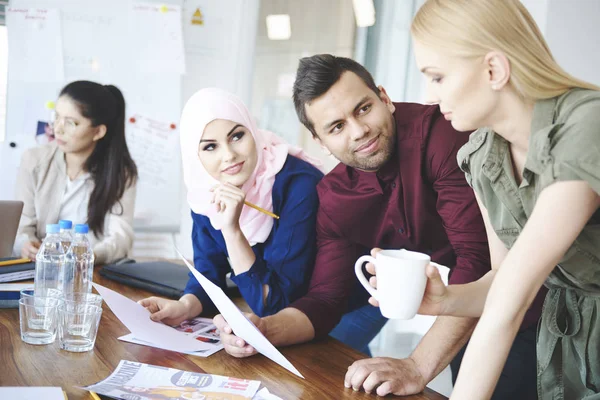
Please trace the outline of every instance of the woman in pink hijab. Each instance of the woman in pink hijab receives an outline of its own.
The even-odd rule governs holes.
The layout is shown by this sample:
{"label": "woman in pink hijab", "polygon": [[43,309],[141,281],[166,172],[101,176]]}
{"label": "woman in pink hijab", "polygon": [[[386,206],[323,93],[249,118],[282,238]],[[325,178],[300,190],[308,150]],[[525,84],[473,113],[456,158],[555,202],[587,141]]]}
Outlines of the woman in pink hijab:
{"label": "woman in pink hijab", "polygon": [[[238,97],[220,89],[208,88],[196,92],[185,105],[180,122],[182,162],[188,202],[192,210],[193,226],[192,237],[195,269],[223,289],[227,288],[225,276],[228,272],[253,312],[259,316],[271,315],[282,309],[306,292],[316,253],[315,227],[318,202],[316,187],[323,175],[317,162],[308,157],[301,149],[291,146],[271,132],[258,129],[248,110]],[[173,325],[205,313],[214,312],[214,305],[195,278],[191,277],[181,299],[173,300],[151,297],[139,302],[152,313],[151,319]],[[244,200],[279,216],[276,219],[244,204]]]}

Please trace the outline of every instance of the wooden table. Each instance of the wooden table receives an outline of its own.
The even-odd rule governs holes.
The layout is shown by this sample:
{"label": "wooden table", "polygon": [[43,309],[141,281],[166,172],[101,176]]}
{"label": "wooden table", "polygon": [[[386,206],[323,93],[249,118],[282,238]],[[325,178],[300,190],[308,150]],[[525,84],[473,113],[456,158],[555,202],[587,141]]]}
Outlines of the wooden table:
{"label": "wooden table", "polygon": [[[347,368],[353,361],[365,358],[364,354],[358,352],[331,338],[315,342],[283,348],[282,353],[307,379],[302,380],[260,354],[244,359],[236,359],[221,351],[207,358],[197,357],[119,341],[117,337],[130,333],[105,304],[95,347],[92,351],[85,353],[73,353],[60,350],[57,343],[44,346],[29,345],[20,340],[19,309],[0,309],[0,386],[61,386],[68,394],[69,399],[91,399],[89,393],[75,387],[88,385],[106,378],[122,359],[175,368],[183,370],[257,380],[261,381],[272,393],[284,399],[377,399],[377,396],[344,388],[343,381]],[[149,296],[149,292],[132,288],[103,278],[95,271],[94,281],[136,300]],[[424,393],[402,398],[440,400],[447,398],[427,388]]]}

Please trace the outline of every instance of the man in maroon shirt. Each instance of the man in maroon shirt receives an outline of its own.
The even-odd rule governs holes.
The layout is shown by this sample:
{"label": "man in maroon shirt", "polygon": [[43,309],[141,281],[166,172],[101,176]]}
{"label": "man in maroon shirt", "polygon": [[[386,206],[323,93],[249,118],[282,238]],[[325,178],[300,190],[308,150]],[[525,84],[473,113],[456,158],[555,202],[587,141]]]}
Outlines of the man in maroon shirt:
{"label": "man in maroon shirt", "polygon": [[[450,285],[476,281],[491,269],[485,228],[473,193],[457,165],[456,152],[468,139],[468,133],[456,132],[440,113],[437,106],[392,102],[382,87],[377,87],[368,71],[355,61],[330,55],[317,55],[301,60],[294,86],[294,100],[298,117],[325,150],[334,155],[341,162],[318,185],[320,204],[317,219],[317,235],[318,251],[308,293],[277,314],[260,319],[251,315],[252,320],[273,344],[280,346],[303,342],[329,334],[359,350],[368,352],[368,344],[386,322],[378,309],[368,304],[368,294],[357,281],[353,269],[356,259],[375,247],[413,250],[429,254],[433,261],[450,267]],[[467,341],[477,319],[440,316],[410,357],[402,360],[377,358],[360,361],[350,366],[345,385],[371,392],[381,384],[383,393],[407,394],[420,392],[426,384],[447,366]],[[496,393],[498,399],[522,394],[529,388],[536,389],[535,323],[539,317],[539,309],[530,313],[529,325],[519,335],[522,339],[515,342]],[[233,335],[223,319],[218,317],[214,319],[222,334],[222,339],[228,353],[240,357],[254,354],[255,350]]]}

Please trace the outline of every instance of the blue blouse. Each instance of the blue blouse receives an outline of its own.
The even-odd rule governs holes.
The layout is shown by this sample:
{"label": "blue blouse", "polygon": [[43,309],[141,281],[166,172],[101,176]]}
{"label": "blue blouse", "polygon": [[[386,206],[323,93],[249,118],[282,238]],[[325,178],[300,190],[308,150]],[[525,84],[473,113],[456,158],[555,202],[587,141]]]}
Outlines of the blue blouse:
{"label": "blue blouse", "polygon": [[[226,286],[226,274],[231,271],[231,278],[254,313],[261,317],[273,314],[286,307],[293,301],[306,293],[314,264],[316,253],[316,218],[318,207],[318,198],[316,186],[323,176],[319,170],[307,162],[288,155],[286,162],[281,170],[277,173],[272,190],[273,212],[281,217],[275,221],[271,232],[265,243],[258,243],[252,247],[257,259],[249,270],[236,276],[229,265],[227,248],[221,231],[213,229],[208,217],[192,212],[193,224],[192,238],[195,268],[207,278],[224,290]],[[203,314],[215,311],[215,305],[190,272],[190,277],[184,293],[194,294],[203,305]],[[270,287],[266,302],[263,300],[263,287],[266,283]]]}

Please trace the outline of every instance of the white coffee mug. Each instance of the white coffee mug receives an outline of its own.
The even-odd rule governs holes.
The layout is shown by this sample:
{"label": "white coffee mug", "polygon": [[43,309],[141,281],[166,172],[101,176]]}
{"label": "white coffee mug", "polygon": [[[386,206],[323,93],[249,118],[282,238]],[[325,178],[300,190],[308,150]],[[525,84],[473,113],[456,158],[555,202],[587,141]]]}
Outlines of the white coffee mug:
{"label": "white coffee mug", "polygon": [[[382,250],[374,257],[367,255],[360,257],[355,264],[355,273],[361,283],[370,294],[378,301],[382,315],[391,319],[411,319],[416,315],[422,300],[427,282],[426,267],[431,261],[429,256],[425,254],[406,250]],[[365,262],[370,262],[375,265],[377,281],[377,289],[373,288],[367,280],[363,272],[362,267]]]}

